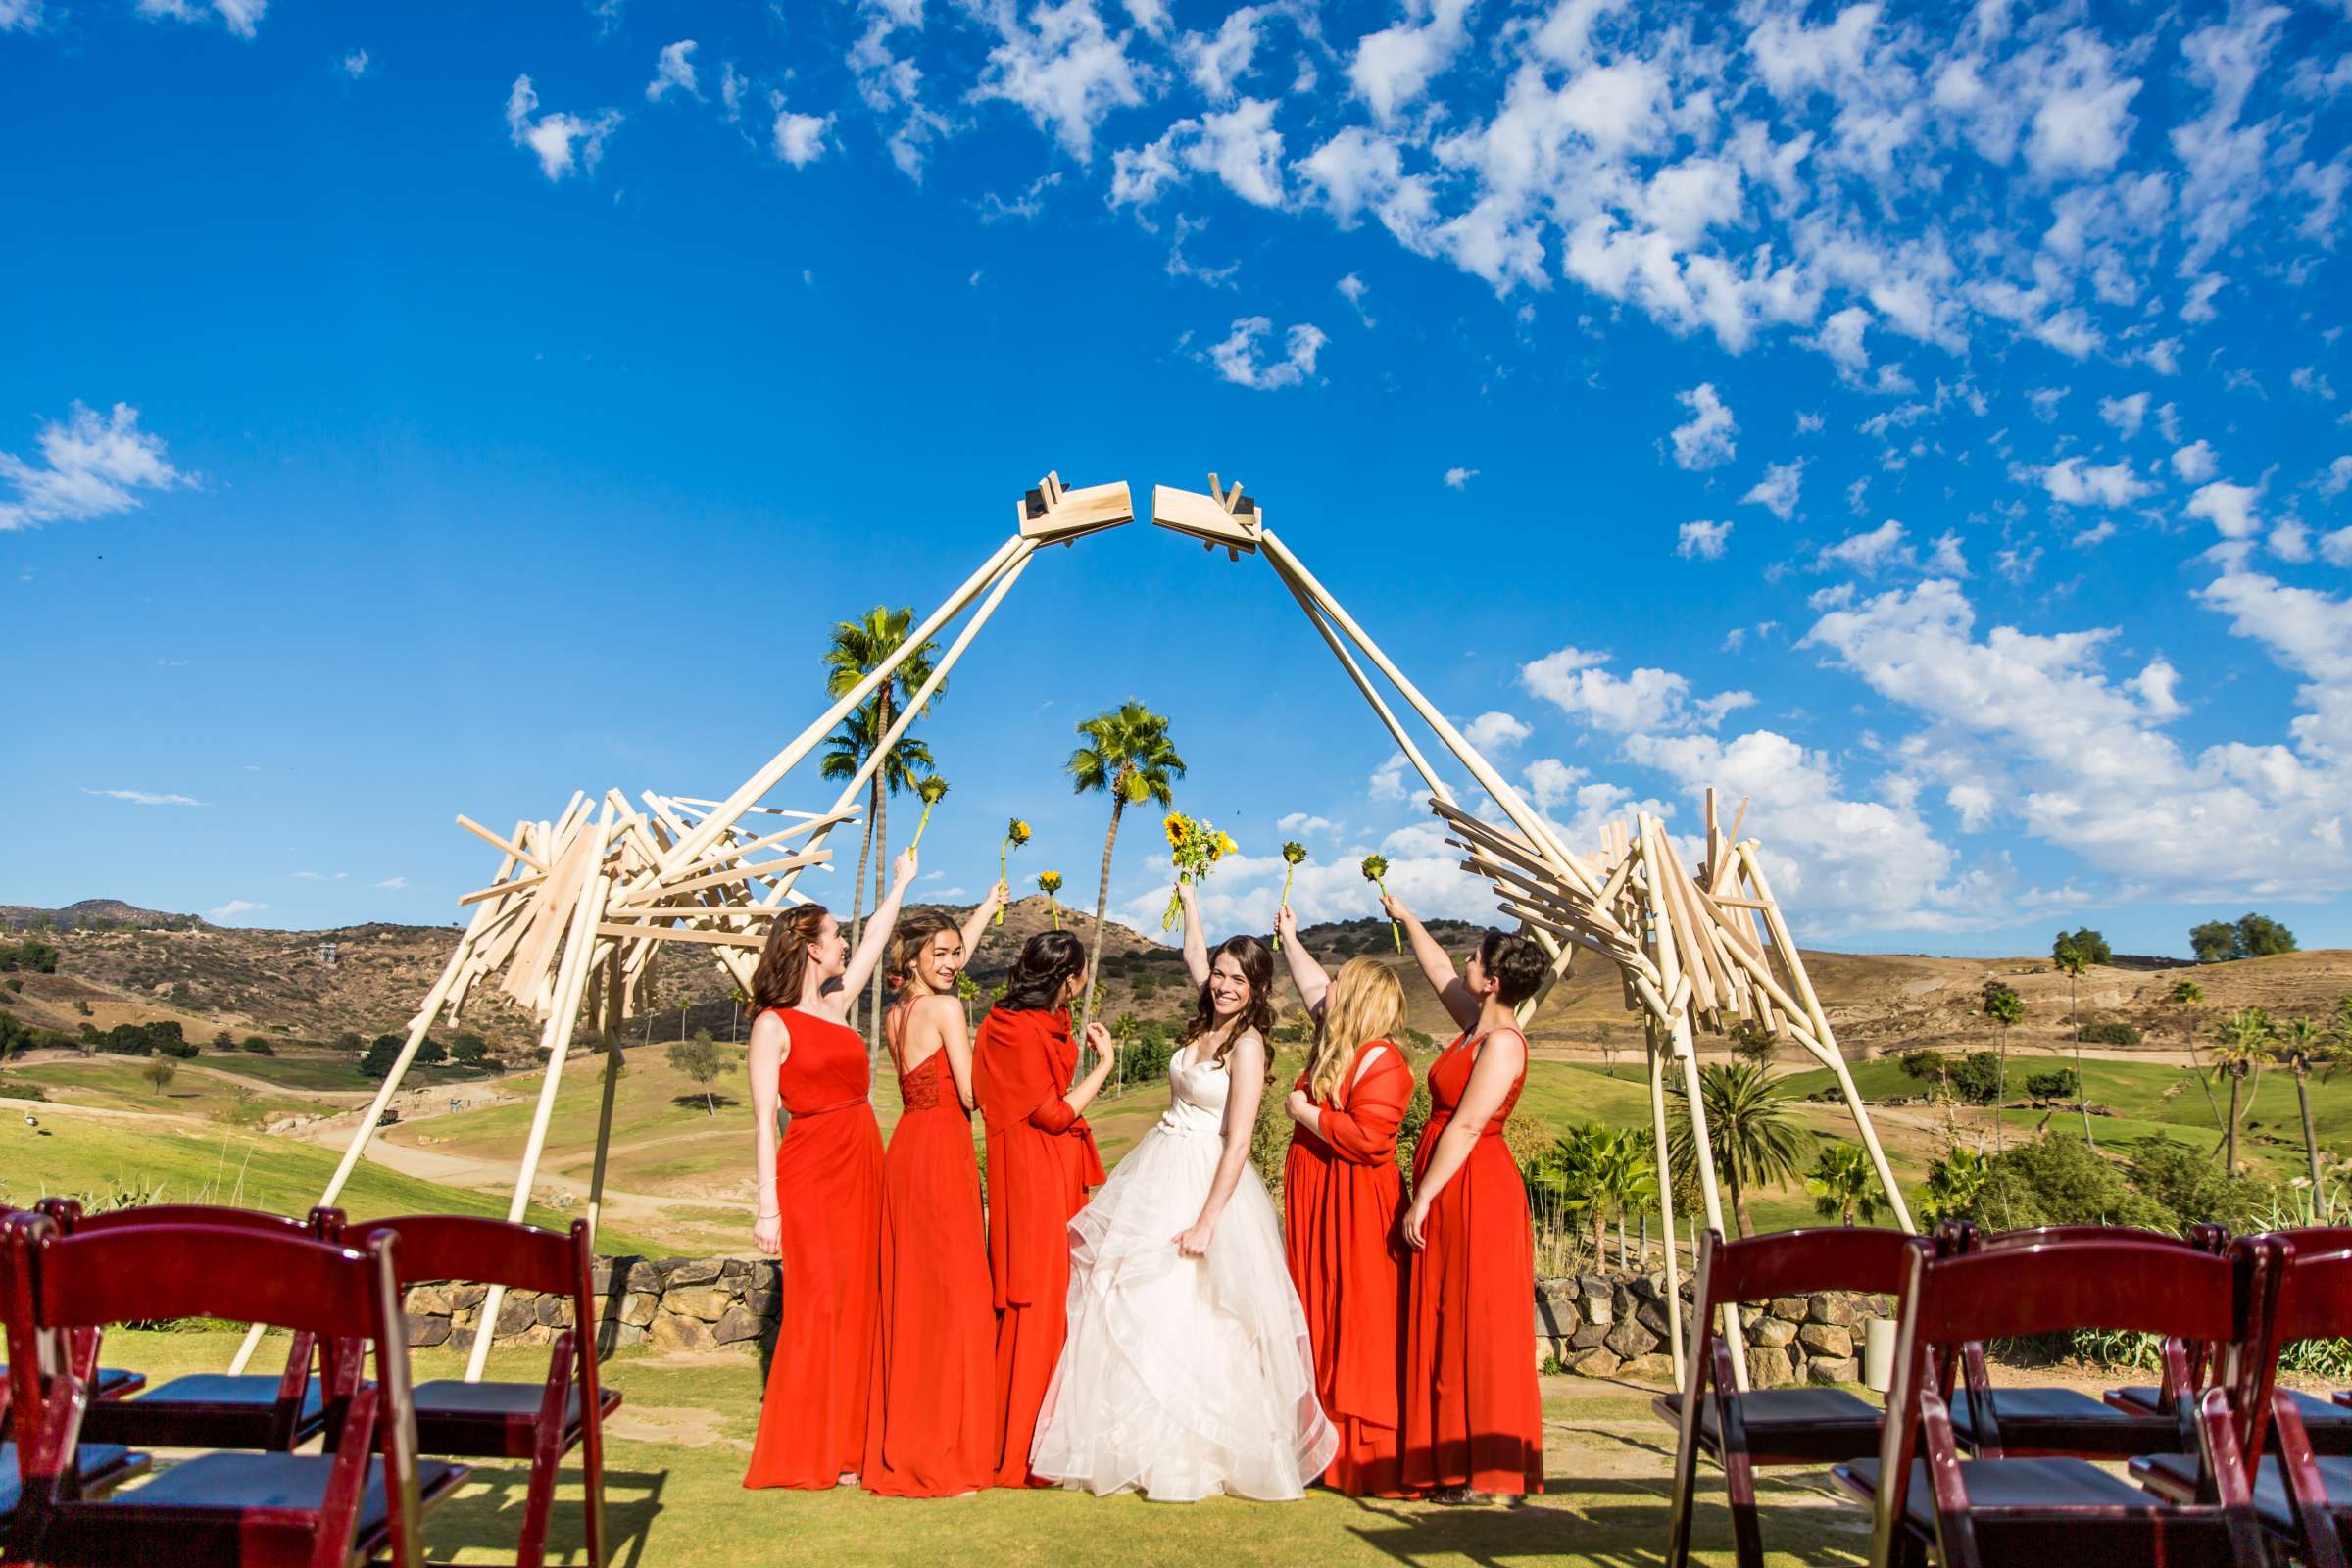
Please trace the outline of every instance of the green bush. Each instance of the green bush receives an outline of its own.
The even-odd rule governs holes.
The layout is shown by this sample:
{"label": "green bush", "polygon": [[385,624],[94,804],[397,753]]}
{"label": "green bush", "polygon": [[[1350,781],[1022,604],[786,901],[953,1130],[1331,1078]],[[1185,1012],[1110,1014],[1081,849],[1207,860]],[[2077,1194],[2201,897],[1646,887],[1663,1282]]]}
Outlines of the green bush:
{"label": "green bush", "polygon": [[59,957],[59,949],[47,943],[28,938],[16,944],[0,944],[0,972],[14,972],[20,970],[42,973],[56,973]]}
{"label": "green bush", "polygon": [[2077,1075],[2070,1067],[2031,1074],[2025,1081],[2026,1092],[2034,1100],[2043,1102],[2071,1101],[2076,1095]]}
{"label": "green bush", "polygon": [[259,1035],[246,1037],[239,1045],[238,1049],[246,1053],[269,1056],[274,1056],[274,1049],[270,1042]]}
{"label": "green bush", "polygon": [[2132,1046],[2141,1043],[2143,1033],[2135,1026],[2122,1022],[2101,1022],[2085,1025],[2082,1028],[2080,1038],[2085,1043]]}
{"label": "green bush", "polygon": [[1956,1100],[1972,1104],[1991,1104],[2000,1091],[2000,1058],[1994,1051],[1975,1051],[1964,1054],[1942,1053],[1922,1049],[1907,1053],[1899,1059],[1904,1073],[1941,1093],[1946,1084]]}

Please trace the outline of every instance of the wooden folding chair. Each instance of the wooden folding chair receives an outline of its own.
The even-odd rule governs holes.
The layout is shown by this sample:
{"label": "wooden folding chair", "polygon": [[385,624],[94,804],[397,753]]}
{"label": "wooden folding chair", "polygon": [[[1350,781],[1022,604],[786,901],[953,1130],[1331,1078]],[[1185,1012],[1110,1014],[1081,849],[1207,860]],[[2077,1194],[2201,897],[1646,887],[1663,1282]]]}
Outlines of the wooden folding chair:
{"label": "wooden folding chair", "polygon": [[[332,1429],[335,1414],[324,1379],[333,1351],[309,1333],[295,1333],[282,1371],[275,1374],[190,1374],[171,1380],[130,1399],[93,1406],[84,1421],[84,1434],[94,1441],[152,1447],[249,1448],[287,1451]],[[341,1237],[346,1218],[340,1208],[315,1207],[304,1220],[249,1209],[200,1204],[154,1204],[85,1215],[74,1200],[52,1199],[38,1205],[66,1236],[99,1234],[133,1228],[196,1225],[303,1237],[333,1244]],[[96,1330],[88,1334],[88,1354],[95,1355]]]}
{"label": "wooden folding chair", "polygon": [[417,1460],[403,1317],[395,1277],[396,1238],[379,1236],[360,1250],[268,1230],[180,1225],[126,1227],[68,1237],[44,1216],[9,1232],[20,1280],[7,1316],[12,1361],[40,1354],[40,1342],[148,1317],[218,1315],[309,1333],[323,1343],[349,1347],[350,1363],[372,1350],[377,1380],[357,1385],[343,1402],[331,1454],[213,1451],[182,1461],[142,1485],[94,1499],[74,1486],[87,1399],[71,1363],[43,1388],[34,1378],[18,1380],[24,1491],[5,1554],[57,1568],[148,1563],[190,1568],[357,1568],[381,1556],[401,1568],[422,1565],[420,1520],[469,1475],[467,1467]]}
{"label": "wooden folding chair", "polygon": [[[2276,1350],[2298,1339],[2352,1337],[2352,1234],[2336,1231],[2277,1233],[2262,1239],[2280,1249],[2280,1279],[2267,1340],[2272,1354],[2246,1380],[2246,1452],[2264,1454],[2252,1477],[2252,1505],[2263,1527],[2298,1558],[2319,1568],[2342,1568],[2352,1553],[2352,1455],[2322,1453],[2304,1416],[2310,1397],[2274,1386]],[[2133,1478],[2159,1495],[2178,1500],[2206,1500],[2214,1491],[2203,1468],[2190,1455],[2167,1453],[2132,1459],[2130,1468]],[[2289,1238],[2298,1235],[2335,1250],[2302,1254]]]}
{"label": "wooden folding chair", "polygon": [[568,1297],[572,1322],[555,1335],[546,1377],[538,1384],[434,1380],[417,1386],[414,1393],[419,1447],[423,1453],[479,1458],[529,1458],[531,1467],[515,1568],[541,1568],[558,1474],[564,1455],[580,1447],[585,1499],[585,1537],[590,1568],[601,1568],[605,1561],[602,1420],[622,1403],[619,1392],[600,1387],[591,1298],[592,1250],[587,1221],[574,1221],[568,1235],[488,1219],[452,1216],[414,1216],[368,1223],[364,1235],[397,1235],[400,1285],[457,1280]]}
{"label": "wooden folding chair", "polygon": [[[2256,1239],[2240,1241],[2225,1258],[2126,1234],[2122,1239],[2014,1247],[1938,1258],[1931,1241],[1912,1241],[1901,1303],[1896,1367],[1878,1457],[1837,1465],[1832,1474],[1874,1509],[1872,1562],[1885,1568],[1936,1560],[1949,1568],[1980,1568],[1985,1564],[2150,1563],[2172,1568],[2264,1568],[2265,1543],[2254,1513],[2232,1389],[2272,1348],[2266,1338],[2278,1272],[2278,1249]],[[2222,1386],[2207,1389],[2185,1414],[2214,1492],[2210,1501],[2175,1502],[2143,1491],[2088,1460],[2067,1457],[1962,1458],[1945,1395],[1963,1344],[2080,1328],[2139,1331],[2224,1347]]]}
{"label": "wooden folding chair", "polygon": [[[2103,1397],[2058,1386],[1991,1387],[1984,1345],[1972,1342],[1960,1348],[1961,1387],[1951,1391],[1948,1401],[1955,1438],[1977,1457],[2069,1457],[2118,1460],[2148,1452],[2178,1448],[2186,1439],[2178,1411],[2180,1401],[2192,1402],[2205,1386],[2212,1359],[2212,1347],[2168,1340],[2161,1348],[2162,1385],[2110,1391]],[[2228,1250],[2230,1238],[2224,1227],[2194,1226],[2187,1236],[2120,1227],[2074,1225],[1990,1233],[1962,1223],[1937,1227],[1936,1248],[1942,1255],[2128,1239],[2218,1256]]]}
{"label": "wooden folding chair", "polygon": [[1825,1290],[1894,1295],[1902,1288],[1909,1237],[1898,1231],[1844,1227],[1805,1229],[1730,1242],[1711,1229],[1702,1243],[1696,1295],[1695,1331],[1686,1375],[1687,1392],[1663,1395],[1652,1403],[1657,1414],[1678,1428],[1667,1568],[1681,1568],[1688,1556],[1698,1460],[1702,1452],[1718,1460],[1725,1473],[1737,1559],[1741,1568],[1761,1568],[1763,1561],[1753,1471],[1763,1466],[1818,1466],[1873,1453],[1878,1446],[1883,1412],[1843,1389],[1816,1387],[1740,1391],[1729,1342],[1721,1335],[1721,1307]]}
{"label": "wooden folding chair", "polygon": [[[119,1398],[145,1387],[145,1374],[125,1369],[101,1367],[85,1363],[81,1369],[93,1401]],[[13,1401],[11,1374],[7,1364],[0,1360],[0,1439],[5,1439],[10,1431]],[[13,1464],[0,1466],[0,1485],[13,1489],[15,1472]],[[24,1211],[0,1203],[0,1223]],[[95,1343],[89,1347],[92,1361],[95,1356]]]}
{"label": "wooden folding chair", "polygon": [[[99,1495],[149,1470],[149,1456],[118,1446],[85,1444],[78,1449],[72,1484],[79,1495]],[[19,1298],[22,1277],[18,1251],[7,1233],[15,1224],[33,1224],[35,1215],[9,1208],[0,1208],[0,1323],[5,1321],[9,1303]],[[16,1443],[0,1443],[0,1554],[5,1554],[10,1530],[23,1494],[20,1454]],[[36,1348],[16,1362],[16,1373],[0,1366],[0,1402],[8,1398],[8,1383],[19,1376],[33,1382],[32,1399],[45,1385]]]}

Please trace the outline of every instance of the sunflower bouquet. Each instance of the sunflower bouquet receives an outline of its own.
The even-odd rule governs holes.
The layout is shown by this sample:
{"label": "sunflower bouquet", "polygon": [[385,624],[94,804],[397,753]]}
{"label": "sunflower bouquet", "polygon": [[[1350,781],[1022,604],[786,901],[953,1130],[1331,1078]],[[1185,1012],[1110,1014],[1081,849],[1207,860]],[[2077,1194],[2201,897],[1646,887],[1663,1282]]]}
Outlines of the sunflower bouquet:
{"label": "sunflower bouquet", "polygon": [[[1384,900],[1388,897],[1384,879],[1390,865],[1382,855],[1375,854],[1363,858],[1360,868],[1365,879],[1372,881],[1379,890]],[[1401,935],[1396,923],[1392,919],[1392,936],[1397,952],[1401,954]]]}
{"label": "sunflower bouquet", "polygon": [[[1282,857],[1287,865],[1279,906],[1287,906],[1288,897],[1296,867],[1306,859],[1306,851],[1302,845],[1295,841],[1287,841],[1282,847]],[[1276,951],[1280,951],[1283,943],[1278,929],[1273,944]]]}
{"label": "sunflower bouquet", "polygon": [[1059,930],[1057,895],[1064,883],[1060,872],[1054,870],[1047,870],[1039,873],[1036,879],[1036,885],[1049,899],[1054,930]]}
{"label": "sunflower bouquet", "polygon": [[[1180,885],[1203,881],[1219,858],[1239,852],[1235,840],[1209,823],[1171,811],[1162,822]],[[1173,928],[1182,913],[1181,896],[1173,891],[1162,921],[1162,931]]]}
{"label": "sunflower bouquet", "polygon": [[[1023,819],[1014,818],[1009,820],[1006,833],[1000,846],[1000,883],[1007,880],[1007,858],[1010,852],[1025,846],[1031,839],[1031,829]],[[1004,911],[1001,906],[996,915],[994,923],[999,927],[1004,923]]]}
{"label": "sunflower bouquet", "polygon": [[916,793],[924,805],[909,848],[917,848],[934,807],[949,791],[949,782],[937,773],[923,778],[916,786]]}

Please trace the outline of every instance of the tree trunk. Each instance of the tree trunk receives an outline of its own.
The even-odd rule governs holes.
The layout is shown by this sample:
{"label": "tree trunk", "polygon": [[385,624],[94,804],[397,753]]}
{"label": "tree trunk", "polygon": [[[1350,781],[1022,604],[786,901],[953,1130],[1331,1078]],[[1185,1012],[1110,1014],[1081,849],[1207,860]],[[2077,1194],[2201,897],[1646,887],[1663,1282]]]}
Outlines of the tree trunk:
{"label": "tree trunk", "polygon": [[2298,1057],[2293,1068],[2304,1137],[2306,1144],[2308,1168],[2312,1187],[2315,1224],[2325,1212],[2320,1160],[2317,1149],[2313,1118],[2308,1100],[2307,1064]]}
{"label": "tree trunk", "polygon": [[[888,874],[887,789],[882,788],[888,773],[888,761],[877,771],[874,804],[875,852],[873,869],[874,879],[872,907],[878,910],[884,898]],[[883,998],[886,963],[877,963],[873,969],[869,991],[870,1012],[868,1019],[869,1072],[878,1065],[883,1027]],[[879,695],[885,728],[889,718],[889,689],[886,683]]]}
{"label": "tree trunk", "polygon": [[1081,1011],[1077,1031],[1082,1054],[1086,1027],[1091,1018],[1095,972],[1100,960],[1113,855],[1125,801],[1123,776],[1114,775],[1112,782],[1113,807],[1105,839],[1105,846],[1102,861],[1095,925],[1084,985],[1080,995]]}
{"label": "tree trunk", "polygon": [[1624,1208],[1619,1206],[1616,1216],[1616,1223],[1620,1269],[1626,1269],[1631,1267],[1627,1237],[1626,1220]]}
{"label": "tree trunk", "polygon": [[2070,971],[2069,977],[2070,985],[2070,1025],[2075,1043],[2079,1046],[2081,1039],[2079,1009],[2076,999],[2077,995],[2077,976]]}
{"label": "tree trunk", "polygon": [[714,1105],[709,1089],[706,1085],[704,1090],[706,1098],[707,1117],[714,1117]]}
{"label": "tree trunk", "polygon": [[1746,1208],[1743,1193],[1735,1168],[1727,1169],[1724,1175],[1726,1185],[1730,1187],[1737,1235],[1743,1239],[1753,1234]]}
{"label": "tree trunk", "polygon": [[[1993,1114],[1997,1157],[2004,1146],[2005,1070],[2006,1054],[2006,1025],[2002,1025],[1998,1033],[1998,1054],[1996,1068],[1996,1094]],[[1847,1223],[1852,1223],[1849,1215]]]}
{"label": "tree trunk", "polygon": [[[874,812],[870,793],[857,874],[853,887],[853,910],[849,938],[851,949],[855,951],[860,940],[867,867],[874,841]],[[853,1028],[857,1027],[859,998],[846,998],[846,1019]],[[872,1056],[869,1045],[869,1073],[872,1066]]]}
{"label": "tree trunk", "polygon": [[2083,1072],[2080,1032],[2078,1027],[2075,1041],[2074,1054],[2077,1070],[2077,1093],[2078,1108],[2087,1143],[2091,1149],[2096,1150],[2095,1136],[2092,1132],[2087,1112],[2086,1095],[2087,1087]]}
{"label": "tree trunk", "polygon": [[2237,1132],[2242,1076],[2233,1068],[2231,1072],[2230,1110],[2226,1143],[2226,1174],[2232,1176],[2236,1174],[2236,1157]]}
{"label": "tree trunk", "polygon": [[1595,1200],[1591,1209],[1593,1227],[1593,1255],[1596,1268],[1606,1268],[1605,1241],[1606,1237],[1606,1212]]}

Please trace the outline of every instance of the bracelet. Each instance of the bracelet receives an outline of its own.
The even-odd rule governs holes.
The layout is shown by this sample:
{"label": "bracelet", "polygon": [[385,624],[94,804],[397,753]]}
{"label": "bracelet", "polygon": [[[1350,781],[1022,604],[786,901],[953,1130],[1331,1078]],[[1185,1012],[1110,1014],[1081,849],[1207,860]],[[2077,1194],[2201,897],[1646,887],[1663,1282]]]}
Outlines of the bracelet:
{"label": "bracelet", "polygon": [[775,1211],[762,1211],[759,1214],[759,1218],[763,1219],[780,1219],[781,1215],[780,1210]]}

